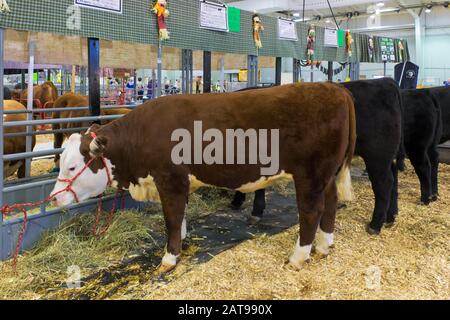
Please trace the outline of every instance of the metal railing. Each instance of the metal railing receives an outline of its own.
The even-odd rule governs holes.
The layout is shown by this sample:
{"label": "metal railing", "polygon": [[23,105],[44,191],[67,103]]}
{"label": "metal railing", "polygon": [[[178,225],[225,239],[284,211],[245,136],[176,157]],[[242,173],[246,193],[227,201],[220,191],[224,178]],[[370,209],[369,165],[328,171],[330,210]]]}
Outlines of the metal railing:
{"label": "metal railing", "polygon": [[[29,110],[4,110],[0,107],[0,135],[3,137],[0,142],[0,185],[0,207],[6,204],[25,203],[47,199],[56,181],[56,174],[49,174],[6,182],[4,178],[3,166],[5,161],[20,161],[44,157],[53,157],[62,153],[64,148],[24,152],[12,154],[3,154],[4,150],[2,145],[5,138],[28,137],[32,136],[80,132],[89,128],[81,123],[89,123],[97,121],[112,121],[120,118],[124,115],[92,116],[18,121],[4,122],[4,115],[27,114],[30,120],[30,115],[39,114],[48,114],[72,111],[89,111],[90,107],[80,107],[76,108],[40,108]],[[29,217],[29,227],[23,243],[22,249],[30,248],[44,231],[57,226],[63,217],[92,210],[99,199],[92,199],[81,203],[75,204],[63,210],[58,208],[50,208],[45,204],[35,208],[36,212]],[[24,219],[19,215],[6,219],[0,214],[0,257],[0,261],[11,257],[16,238],[20,230],[20,226]],[[56,124],[81,124],[76,128],[72,128],[48,130],[34,130],[43,126]],[[132,109],[138,105],[124,105],[122,106],[103,106],[101,110]],[[134,201],[127,194],[126,203],[128,208],[140,208],[143,206]],[[112,207],[113,195],[107,195],[102,198],[105,203],[105,208]],[[22,132],[3,133],[5,129],[18,127],[28,128]]]}

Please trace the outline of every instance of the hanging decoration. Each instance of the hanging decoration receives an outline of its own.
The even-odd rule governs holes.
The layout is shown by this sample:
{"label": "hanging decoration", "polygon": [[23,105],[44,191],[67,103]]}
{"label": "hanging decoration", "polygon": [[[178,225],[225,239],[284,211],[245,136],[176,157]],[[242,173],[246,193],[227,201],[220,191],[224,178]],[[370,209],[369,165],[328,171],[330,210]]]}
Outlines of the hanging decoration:
{"label": "hanging decoration", "polygon": [[0,13],[4,13],[2,12],[9,13],[10,11],[10,9],[8,5],[6,0],[0,0]]}
{"label": "hanging decoration", "polygon": [[156,14],[157,18],[159,33],[159,37],[160,41],[162,41],[170,39],[169,33],[167,28],[166,19],[169,15],[169,10],[165,7],[167,7],[167,1],[165,0],[157,0],[157,1],[153,8],[153,12]]}
{"label": "hanging decoration", "polygon": [[315,25],[310,25],[308,30],[307,45],[307,59],[310,63],[313,60],[315,51],[315,46],[316,36]]}
{"label": "hanging decoration", "polygon": [[351,34],[349,30],[346,33],[346,51],[349,57],[353,56],[352,55],[352,45],[354,41]]}
{"label": "hanging decoration", "polygon": [[264,27],[262,24],[262,23],[261,19],[259,15],[255,13],[253,16],[252,20],[253,22],[253,37],[255,45],[257,49],[261,49],[263,47],[262,45],[261,36],[261,32],[264,31]]}
{"label": "hanging decoration", "polygon": [[374,39],[371,35],[368,40],[368,49],[369,57],[369,61],[372,62],[374,61]]}
{"label": "hanging decoration", "polygon": [[[349,63],[340,63],[340,67],[333,69],[333,75],[337,75],[344,71],[348,64]],[[321,62],[319,61],[317,61],[315,65],[317,69],[319,69],[323,74],[328,75],[328,68],[322,66]]]}

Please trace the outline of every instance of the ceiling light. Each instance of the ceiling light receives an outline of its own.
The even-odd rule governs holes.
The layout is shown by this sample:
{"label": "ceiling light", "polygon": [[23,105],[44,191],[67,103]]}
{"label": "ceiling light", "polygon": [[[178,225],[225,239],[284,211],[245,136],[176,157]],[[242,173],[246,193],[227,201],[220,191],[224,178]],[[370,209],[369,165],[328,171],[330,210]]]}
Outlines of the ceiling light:
{"label": "ceiling light", "polygon": [[331,20],[329,18],[325,20],[325,23],[329,24],[330,22],[331,24]]}
{"label": "ceiling light", "polygon": [[380,9],[376,9],[376,13],[375,11],[376,15],[380,15],[381,14],[381,10]]}
{"label": "ceiling light", "polygon": [[375,16],[377,15],[373,14],[369,17],[373,20],[377,17]]}
{"label": "ceiling light", "polygon": [[292,16],[296,17],[300,17],[300,13],[298,12],[296,12],[292,14],[294,15]]}
{"label": "ceiling light", "polygon": [[378,2],[377,5],[377,7],[381,7],[380,8],[384,6],[385,5],[384,2]]}
{"label": "ceiling light", "polygon": [[425,11],[427,13],[431,13],[432,11],[432,5],[427,5]]}

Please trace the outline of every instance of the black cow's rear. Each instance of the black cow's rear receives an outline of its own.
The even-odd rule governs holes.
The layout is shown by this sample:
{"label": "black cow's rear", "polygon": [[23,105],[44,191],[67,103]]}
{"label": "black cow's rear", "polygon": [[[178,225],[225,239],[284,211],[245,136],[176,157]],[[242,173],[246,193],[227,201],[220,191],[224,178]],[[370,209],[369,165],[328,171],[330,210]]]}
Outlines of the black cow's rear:
{"label": "black cow's rear", "polygon": [[437,148],[442,135],[442,124],[440,108],[436,97],[432,94],[430,90],[427,89],[423,90],[408,90],[402,91],[404,114],[404,122],[405,126],[404,131],[406,152],[419,178],[421,187],[421,202],[426,205],[433,201],[437,200],[438,194],[438,177],[439,155]]}
{"label": "black cow's rear", "polygon": [[438,102],[441,110],[442,122],[443,126],[442,128],[443,132],[440,140],[440,144],[450,140],[450,87],[437,87],[435,88],[427,89],[434,95]]}

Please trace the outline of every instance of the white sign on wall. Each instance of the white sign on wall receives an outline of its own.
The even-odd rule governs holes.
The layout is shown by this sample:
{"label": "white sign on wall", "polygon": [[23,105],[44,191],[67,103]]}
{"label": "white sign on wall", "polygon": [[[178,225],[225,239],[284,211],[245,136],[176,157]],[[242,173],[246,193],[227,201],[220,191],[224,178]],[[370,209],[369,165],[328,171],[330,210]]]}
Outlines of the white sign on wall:
{"label": "white sign on wall", "polygon": [[327,47],[338,47],[338,32],[336,29],[332,29],[326,28],[325,31],[324,46]]}
{"label": "white sign on wall", "polygon": [[280,40],[298,41],[298,37],[297,33],[296,22],[292,20],[283,18],[279,17],[281,18],[278,18],[278,36]]}
{"label": "white sign on wall", "polygon": [[227,7],[224,5],[206,1],[204,0],[200,0],[200,27],[213,30],[218,31],[228,32],[228,20]]}
{"label": "white sign on wall", "polygon": [[122,0],[74,0],[75,5],[100,10],[118,13],[122,14]]}

